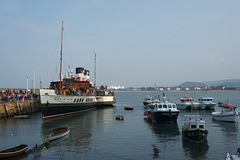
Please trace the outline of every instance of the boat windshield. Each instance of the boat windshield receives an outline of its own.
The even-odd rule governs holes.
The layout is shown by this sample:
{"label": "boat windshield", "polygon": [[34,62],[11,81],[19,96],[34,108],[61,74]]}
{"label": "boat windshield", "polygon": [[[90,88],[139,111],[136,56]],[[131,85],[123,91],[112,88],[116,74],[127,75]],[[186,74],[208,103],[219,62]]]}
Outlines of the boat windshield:
{"label": "boat windshield", "polygon": [[172,108],[171,104],[168,104],[168,108]]}

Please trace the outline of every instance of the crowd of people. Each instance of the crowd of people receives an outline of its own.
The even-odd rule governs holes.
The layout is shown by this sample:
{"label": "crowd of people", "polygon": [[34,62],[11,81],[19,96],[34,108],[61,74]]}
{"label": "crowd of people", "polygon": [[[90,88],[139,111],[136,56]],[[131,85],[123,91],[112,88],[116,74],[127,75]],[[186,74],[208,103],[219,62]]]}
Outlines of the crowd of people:
{"label": "crowd of people", "polygon": [[39,98],[39,94],[37,93],[33,93],[32,91],[22,90],[6,89],[4,89],[0,91],[1,103],[7,102],[18,101],[30,100],[37,99]]}

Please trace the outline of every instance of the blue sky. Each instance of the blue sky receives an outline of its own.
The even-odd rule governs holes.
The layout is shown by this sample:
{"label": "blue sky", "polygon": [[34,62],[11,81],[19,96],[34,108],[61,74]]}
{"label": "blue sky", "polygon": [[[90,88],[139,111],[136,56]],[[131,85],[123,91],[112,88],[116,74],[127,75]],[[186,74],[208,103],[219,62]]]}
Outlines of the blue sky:
{"label": "blue sky", "polygon": [[130,87],[165,86],[171,86],[178,85],[186,81],[193,81],[198,82],[240,78],[240,9],[239,11],[240,1],[213,0],[209,1],[175,0],[170,1],[158,0],[78,0],[50,0],[35,1],[27,0],[0,0],[0,46],[1,68],[0,73],[1,77],[0,88],[25,88],[29,76],[29,86],[32,86],[35,71],[36,86],[38,89],[40,77],[44,82],[44,87],[49,87],[49,82],[58,79],[59,72],[61,24],[64,20],[63,68],[66,73],[69,64],[75,71],[75,67],[83,67],[90,70],[90,78],[93,82],[94,64],[94,54],[97,53],[97,85],[122,85]]}

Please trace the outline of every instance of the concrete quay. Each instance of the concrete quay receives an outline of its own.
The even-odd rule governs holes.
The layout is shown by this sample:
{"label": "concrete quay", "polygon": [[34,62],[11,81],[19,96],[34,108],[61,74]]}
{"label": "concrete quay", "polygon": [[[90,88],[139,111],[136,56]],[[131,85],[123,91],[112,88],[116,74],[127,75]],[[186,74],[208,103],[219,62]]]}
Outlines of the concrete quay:
{"label": "concrete quay", "polygon": [[23,115],[32,113],[41,111],[41,107],[40,100],[29,100],[27,101],[17,101],[2,103],[0,103],[0,118],[10,117],[12,116],[19,115]]}

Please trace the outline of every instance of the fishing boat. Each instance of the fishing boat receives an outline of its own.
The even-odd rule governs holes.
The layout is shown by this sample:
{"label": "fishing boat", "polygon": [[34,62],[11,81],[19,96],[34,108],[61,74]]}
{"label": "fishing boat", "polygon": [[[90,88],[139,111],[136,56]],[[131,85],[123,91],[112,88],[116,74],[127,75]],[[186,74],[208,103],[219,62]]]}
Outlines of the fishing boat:
{"label": "fishing boat", "polygon": [[150,104],[150,102],[153,98],[152,96],[151,98],[150,92],[147,96],[146,98],[145,96],[143,103],[145,106],[149,104]]}
{"label": "fishing boat", "polygon": [[201,119],[200,119],[198,115],[185,115],[184,118],[184,125],[182,127],[182,138],[186,140],[198,143],[201,143],[207,140],[208,132],[205,128],[205,121]]}
{"label": "fishing boat", "polygon": [[7,158],[17,156],[23,153],[28,149],[28,145],[25,144],[21,144],[21,145],[8,149],[1,151],[0,152],[0,159],[5,158]]}
{"label": "fishing boat", "polygon": [[63,22],[62,24],[62,33],[60,57],[60,81],[52,81],[50,85],[49,89],[40,89],[40,95],[42,115],[42,119],[48,119],[67,115],[74,114],[81,112],[88,111],[95,109],[98,107],[107,106],[112,106],[115,102],[115,96],[113,91],[109,90],[105,86],[97,87],[96,84],[96,53],[94,60],[95,69],[94,76],[94,87],[89,80],[90,71],[85,69],[81,67],[76,67],[76,76],[73,75],[73,70],[67,73],[65,77],[62,76],[62,53],[63,31]]}
{"label": "fishing boat", "polygon": [[226,159],[224,160],[240,160],[240,148],[238,148],[237,153],[233,155],[231,155],[228,153],[227,152]]}
{"label": "fishing boat", "polygon": [[162,101],[158,99],[159,100],[153,101],[153,102],[149,107],[147,114],[148,118],[151,118],[157,122],[159,122],[172,123],[177,121],[180,110],[178,110],[175,103],[170,103],[166,98],[165,94],[163,92],[163,99]]}
{"label": "fishing boat", "polygon": [[213,121],[214,120],[220,121],[231,122],[237,122],[237,120],[238,112],[235,111],[236,107],[235,107],[230,104],[226,104],[228,105],[222,105],[221,109],[222,108],[223,109],[219,112],[213,112],[211,113]]}
{"label": "fishing boat", "polygon": [[69,134],[70,132],[70,127],[66,127],[68,126],[64,127],[61,127],[53,129],[53,130],[46,135],[47,140],[52,141],[63,137]]}
{"label": "fishing boat", "polygon": [[202,97],[204,98],[199,98],[199,108],[198,109],[202,110],[206,109],[206,110],[210,109],[208,110],[214,110],[216,105],[215,101],[214,103],[213,101],[213,97]]}
{"label": "fishing boat", "polygon": [[176,103],[178,109],[182,110],[186,110],[195,109],[195,110],[198,109],[199,105],[199,104],[198,102],[194,102],[194,99],[190,97],[185,97],[187,96],[180,98],[179,97],[180,102]]}

